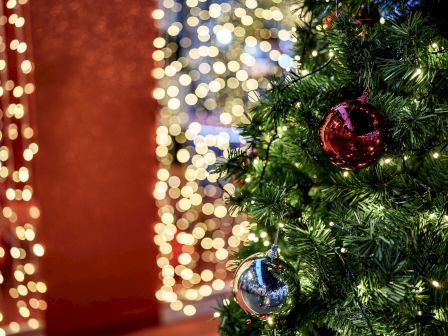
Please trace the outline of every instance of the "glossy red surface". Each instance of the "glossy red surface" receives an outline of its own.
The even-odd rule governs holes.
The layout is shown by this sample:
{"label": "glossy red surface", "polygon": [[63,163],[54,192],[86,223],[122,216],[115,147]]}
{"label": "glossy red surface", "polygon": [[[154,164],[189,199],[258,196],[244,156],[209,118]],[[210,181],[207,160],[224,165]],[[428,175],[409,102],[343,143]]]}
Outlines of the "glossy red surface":
{"label": "glossy red surface", "polygon": [[319,131],[320,141],[320,145],[323,151],[331,162],[343,169],[352,170],[366,167],[377,161],[386,150],[386,127],[381,112],[372,105],[368,103],[363,103],[359,100],[352,100],[354,101],[344,102],[339,104],[330,109],[325,116]]}

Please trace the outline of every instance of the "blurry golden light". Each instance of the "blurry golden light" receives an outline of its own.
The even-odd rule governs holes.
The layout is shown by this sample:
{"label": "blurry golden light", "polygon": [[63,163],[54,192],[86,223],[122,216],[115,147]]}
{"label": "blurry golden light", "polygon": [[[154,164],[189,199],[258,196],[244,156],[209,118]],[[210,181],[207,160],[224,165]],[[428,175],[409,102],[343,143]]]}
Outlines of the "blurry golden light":
{"label": "blurry golden light", "polygon": [[33,293],[37,291],[36,284],[34,281],[29,281],[27,285],[27,286],[29,290],[29,291],[33,292]]}
{"label": "blurry golden light", "polygon": [[17,98],[22,96],[24,92],[23,88],[20,86],[16,86],[13,91],[13,96]]}
{"label": "blurry golden light", "polygon": [[177,158],[179,162],[184,163],[188,161],[190,157],[188,150],[184,149],[180,149],[177,153]]}
{"label": "blurry golden light", "polygon": [[212,280],[214,276],[212,271],[208,269],[201,271],[201,277],[203,281],[208,282]]}
{"label": "blurry golden light", "polygon": [[33,153],[31,150],[32,149],[27,148],[29,149],[25,149],[23,153],[23,156],[26,161],[31,161],[33,157],[34,154]]}
{"label": "blurry golden light", "polygon": [[[0,147],[0,160],[7,163],[0,166],[0,177],[7,179],[8,187],[3,194],[8,200],[22,202],[31,200],[33,196],[33,187],[30,181],[32,174],[30,162],[38,151],[38,144],[27,141],[34,137],[34,130],[28,125],[30,118],[28,108],[30,104],[26,95],[32,94],[36,88],[28,76],[21,76],[20,72],[27,75],[33,71],[33,61],[27,57],[28,45],[24,31],[15,28],[22,28],[27,21],[19,14],[23,12],[19,6],[26,4],[29,0],[8,0],[5,7],[18,12],[0,18],[0,24],[14,24],[12,36],[21,36],[17,38],[12,38],[8,45],[0,43],[1,52],[7,47],[16,52],[17,61],[9,64],[4,60],[0,60],[0,70],[9,69],[4,74],[4,83],[0,89],[0,95],[9,101],[20,101],[20,103],[10,103],[5,105],[4,116],[11,119],[8,125],[0,135],[1,139],[6,138],[12,141],[4,146]],[[10,222],[12,226],[12,232],[15,236],[12,240],[12,247],[7,251],[0,249],[0,257],[9,252],[14,260],[12,274],[14,281],[7,286],[17,286],[8,288],[7,292],[16,303],[20,317],[26,320],[32,315],[26,303],[19,298],[35,292],[34,282],[25,283],[27,276],[36,274],[36,265],[30,262],[33,257],[28,253],[31,249],[37,255],[45,253],[43,247],[39,244],[30,245],[27,241],[35,240],[34,222],[30,222],[40,217],[40,210],[35,206],[28,205],[25,212],[16,212],[7,206],[2,206],[2,213]],[[10,333],[18,333],[22,325],[15,321],[9,323]],[[20,158],[10,161],[10,154],[13,148],[23,154],[24,161]],[[27,321],[30,328],[39,328],[39,321],[33,318]],[[13,73],[19,72],[19,76],[13,80],[6,77]],[[29,300],[37,300],[37,298],[30,297]],[[47,287],[40,287],[45,292]],[[0,282],[3,282],[3,276],[1,276]],[[5,333],[2,328],[0,334]],[[42,300],[46,309],[46,303]],[[2,314],[0,320],[4,320]]]}
{"label": "blurry golden light", "polygon": [[[160,223],[156,224],[154,241],[159,248],[160,254],[157,259],[163,285],[156,295],[157,299],[169,303],[171,309],[193,315],[194,306],[184,305],[183,300],[194,301],[225,288],[226,270],[217,268],[215,274],[208,267],[201,272],[196,271],[202,262],[215,263],[227,260],[230,250],[238,247],[249,235],[248,224],[243,224],[236,214],[229,214],[224,202],[220,199],[223,190],[212,184],[217,182],[218,174],[209,172],[209,167],[216,163],[218,154],[215,150],[226,152],[231,140],[227,131],[222,131],[217,134],[207,134],[208,130],[202,127],[207,112],[213,122],[225,128],[242,121],[248,122],[245,112],[249,108],[245,98],[252,91],[267,88],[268,82],[259,78],[257,59],[253,56],[254,48],[258,48],[273,60],[283,62],[286,56],[279,51],[277,43],[271,43],[276,38],[285,41],[292,39],[290,30],[285,28],[285,18],[293,19],[288,5],[280,6],[283,0],[273,0],[272,5],[262,4],[255,0],[246,0],[234,9],[228,2],[212,3],[204,8],[198,0],[163,0],[152,15],[156,20],[167,19],[157,23],[166,33],[153,39],[155,67],[151,74],[159,81],[159,86],[151,94],[160,103],[160,126],[157,130],[156,151],[160,165],[153,193],[159,208]],[[179,255],[173,256],[171,243],[174,240],[183,246]],[[283,21],[279,28],[269,28],[264,25],[268,20]],[[222,188],[230,195],[234,194],[235,186],[227,182]],[[186,17],[180,22],[178,13],[185,10]],[[185,164],[179,172],[175,166],[180,164]],[[232,233],[225,227],[229,224],[233,226]],[[291,20],[286,26],[294,26]],[[277,72],[277,64],[271,68]],[[213,281],[212,286],[203,283]],[[227,45],[232,52],[226,52]],[[181,276],[179,281],[174,274]]]}
{"label": "blurry golden light", "polygon": [[164,11],[160,9],[157,9],[152,12],[152,16],[154,19],[159,20],[163,18],[164,16]]}
{"label": "blurry golden light", "polygon": [[45,293],[47,290],[47,285],[46,287],[45,283],[41,282],[37,282],[36,285],[36,287],[37,291],[41,293]]}
{"label": "blurry golden light", "polygon": [[14,321],[12,322],[10,322],[9,325],[10,330],[12,333],[16,333],[20,332],[20,324]]}
{"label": "blurry golden light", "polygon": [[[15,0],[8,0],[6,4],[6,6],[8,9],[12,9],[13,8],[17,5],[17,1]],[[15,16],[17,16],[16,14]]]}
{"label": "blurry golden light", "polygon": [[220,279],[217,279],[213,281],[212,286],[213,289],[219,291],[223,290],[225,287],[225,283],[224,281]]}
{"label": "blurry golden light", "polygon": [[159,249],[162,254],[168,254],[172,252],[172,249],[171,244],[165,243],[164,243],[160,245]]}
{"label": "blurry golden light", "polygon": [[215,238],[212,243],[212,247],[216,249],[222,249],[224,247],[225,243],[223,239],[221,238]]}
{"label": "blurry golden light", "polygon": [[188,289],[185,294],[185,297],[189,300],[194,300],[198,299],[199,295],[198,291],[194,289]]}
{"label": "blurry golden light", "polygon": [[192,232],[193,236],[197,239],[200,239],[204,237],[205,235],[205,230],[201,227],[196,227],[196,228],[192,230],[194,231]]}
{"label": "blurry golden light", "polygon": [[222,218],[226,216],[227,212],[227,208],[225,206],[219,205],[214,210],[214,215],[219,218]]}
{"label": "blurry golden light", "polygon": [[202,248],[207,249],[211,249],[212,247],[213,240],[211,238],[207,237],[201,240],[201,244]]}
{"label": "blurry golden light", "polygon": [[26,263],[24,266],[24,270],[26,274],[30,275],[34,274],[36,270],[34,265],[31,263]]}
{"label": "blurry golden light", "polygon": [[26,85],[25,83],[24,90],[26,94],[30,94],[34,92],[35,88],[34,84],[30,83],[27,83]]}
{"label": "blurry golden light", "polygon": [[21,255],[21,253],[19,249],[20,248],[14,247],[13,246],[10,250],[10,252],[11,256],[15,259],[19,259]]}
{"label": "blurry golden light", "polygon": [[30,312],[28,308],[24,307],[20,307],[19,310],[19,314],[25,318],[28,318],[30,316]]}
{"label": "blurry golden light", "polygon": [[193,275],[193,271],[191,269],[187,268],[186,268],[182,270],[180,275],[184,280],[188,280],[192,279]]}
{"label": "blurry golden light", "polygon": [[32,318],[28,320],[28,325],[29,325],[31,329],[38,329],[40,327],[40,323],[37,319],[33,318]]}
{"label": "blurry golden light", "polygon": [[27,60],[23,60],[25,61],[22,61],[21,66],[21,70],[22,68],[23,73],[27,74],[31,72],[32,70],[32,65],[31,61]]}
{"label": "blurry golden light", "polygon": [[34,230],[30,229],[26,229],[25,232],[25,236],[26,240],[31,241],[33,241],[35,238],[35,234]]}
{"label": "blurry golden light", "polygon": [[[10,49],[12,50],[16,50],[17,46],[18,46],[19,42],[17,39],[13,39],[10,43]],[[10,24],[15,24],[16,19],[18,18],[17,14],[12,14],[9,18],[8,20]]]}
{"label": "blurry golden light", "polygon": [[39,208],[35,206],[31,206],[29,212],[30,212],[30,216],[35,219],[39,218],[40,216],[40,212]]}
{"label": "blurry golden light", "polygon": [[0,160],[3,161],[7,161],[9,156],[9,152],[8,148],[5,147],[1,147],[0,150]]}
{"label": "blurry golden light", "polygon": [[24,281],[25,276],[23,272],[19,270],[17,270],[14,272],[14,276],[17,281],[20,282]]}
{"label": "blurry golden light", "polygon": [[183,303],[180,301],[175,301],[170,304],[170,308],[175,311],[179,311],[182,310],[183,306]]}
{"label": "blurry golden light", "polygon": [[184,314],[188,316],[192,316],[196,314],[196,309],[195,307],[191,305],[186,305],[188,306],[185,306],[183,310]]}
{"label": "blurry golden light", "polygon": [[216,250],[216,256],[218,260],[223,260],[227,259],[227,258],[229,254],[228,250],[223,248]]}
{"label": "blurry golden light", "polygon": [[199,294],[203,296],[203,297],[210,296],[212,293],[212,288],[210,286],[206,285],[202,285],[199,289]]}
{"label": "blurry golden light", "polygon": [[10,288],[9,293],[10,297],[14,299],[17,299],[19,296],[19,294],[16,288]]}
{"label": "blurry golden light", "polygon": [[19,285],[17,288],[18,293],[22,296],[26,296],[28,293],[28,291],[27,287],[23,285]]}
{"label": "blurry golden light", "polygon": [[158,100],[160,100],[164,98],[165,96],[165,92],[164,90],[160,88],[156,88],[153,92],[153,97]]}
{"label": "blurry golden light", "polygon": [[14,189],[10,188],[9,187],[6,191],[6,198],[9,200],[14,200],[16,197],[16,191]]}
{"label": "blurry golden light", "polygon": [[25,167],[21,167],[19,170],[19,179],[21,182],[25,182],[28,181],[29,177],[29,170]]}
{"label": "blurry golden light", "polygon": [[42,310],[46,310],[47,308],[47,304],[45,300],[39,300],[39,309]]}
{"label": "blurry golden light", "polygon": [[179,255],[178,260],[180,264],[187,265],[192,261],[191,255],[187,253],[181,253],[183,254]]}
{"label": "blurry golden light", "polygon": [[40,244],[34,244],[33,247],[33,251],[35,255],[40,257],[43,256],[45,251],[43,246]]}

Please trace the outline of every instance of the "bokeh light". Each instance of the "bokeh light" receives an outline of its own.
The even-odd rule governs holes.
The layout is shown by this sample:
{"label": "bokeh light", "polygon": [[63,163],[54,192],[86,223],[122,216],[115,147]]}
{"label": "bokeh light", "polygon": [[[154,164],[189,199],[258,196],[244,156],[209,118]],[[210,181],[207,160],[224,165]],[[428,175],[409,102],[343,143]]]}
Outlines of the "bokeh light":
{"label": "bokeh light", "polygon": [[201,0],[162,0],[152,14],[160,33],[152,42],[156,50],[152,55],[154,63],[152,74],[158,83],[151,95],[159,102],[159,124],[156,134],[156,152],[159,162],[158,179],[153,192],[157,203],[160,222],[155,225],[154,243],[160,248],[156,263],[160,268],[160,288],[156,294],[158,300],[168,303],[171,309],[192,317],[197,311],[196,303],[205,298],[229,289],[231,273],[227,271],[226,265],[233,252],[249,237],[250,219],[230,213],[225,204],[225,196],[236,191],[231,181],[217,181],[217,175],[212,173],[210,168],[215,164],[218,157],[224,155],[231,144],[240,145],[245,143],[231,126],[249,121],[244,113],[255,103],[249,98],[254,91],[263,91],[269,87],[268,76],[281,73],[295,64],[291,58],[293,34],[296,18],[288,0],[269,0],[223,1],[212,3]]}
{"label": "bokeh light", "polygon": [[33,94],[35,89],[33,77],[34,65],[28,48],[31,38],[29,33],[28,0],[9,0],[2,3],[3,9],[0,25],[0,93],[1,98],[0,121],[0,182],[2,187],[0,192],[2,224],[0,228],[0,282],[2,286],[3,294],[0,300],[0,307],[5,310],[0,312],[0,335],[14,334],[40,328],[43,324],[43,311],[48,307],[42,295],[48,290],[46,284],[40,280],[38,259],[45,254],[45,247],[37,241],[37,230],[40,213],[34,196],[33,173],[33,161],[39,150],[31,120]]}

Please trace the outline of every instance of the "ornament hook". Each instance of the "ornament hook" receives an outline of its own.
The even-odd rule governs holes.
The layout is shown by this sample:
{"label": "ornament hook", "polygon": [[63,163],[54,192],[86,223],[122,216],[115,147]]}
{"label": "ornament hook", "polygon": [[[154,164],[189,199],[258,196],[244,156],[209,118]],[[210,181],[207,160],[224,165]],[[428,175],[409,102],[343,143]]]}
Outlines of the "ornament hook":
{"label": "ornament hook", "polygon": [[278,227],[276,233],[275,237],[274,242],[267,254],[270,259],[272,260],[278,256],[278,241],[280,229],[280,227]]}
{"label": "ornament hook", "polygon": [[278,255],[278,246],[275,244],[274,243],[271,247],[271,248],[267,253],[267,255],[271,260],[277,257]]}
{"label": "ornament hook", "polygon": [[363,104],[368,103],[369,99],[369,92],[366,88],[363,92],[362,96],[359,99]]}

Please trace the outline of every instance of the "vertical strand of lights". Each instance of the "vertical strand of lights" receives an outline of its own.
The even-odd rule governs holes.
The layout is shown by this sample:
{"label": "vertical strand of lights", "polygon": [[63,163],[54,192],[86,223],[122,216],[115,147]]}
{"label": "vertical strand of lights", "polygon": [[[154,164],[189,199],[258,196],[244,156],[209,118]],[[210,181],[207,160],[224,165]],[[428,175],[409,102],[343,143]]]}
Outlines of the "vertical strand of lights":
{"label": "vertical strand of lights", "polygon": [[44,247],[36,241],[36,232],[40,211],[34,196],[32,173],[32,161],[38,150],[30,112],[32,108],[31,97],[35,88],[32,75],[33,67],[30,50],[29,0],[0,0],[0,100],[1,104],[0,117],[1,140],[0,151],[0,199],[1,203],[0,224],[0,336],[13,333],[24,332],[41,328],[43,324],[43,311],[47,306],[43,296],[47,289],[45,283],[41,281],[38,272],[38,258],[44,255]]}
{"label": "vertical strand of lights", "polygon": [[160,34],[153,42],[156,49],[153,54],[154,66],[153,75],[158,81],[158,86],[153,92],[154,98],[158,100],[160,109],[156,152],[160,164],[154,193],[157,203],[160,222],[155,225],[155,242],[159,249],[157,260],[162,284],[156,295],[158,300],[169,303],[171,310],[181,311],[186,315],[195,315],[199,301],[228,289],[230,274],[227,269],[228,258],[248,237],[251,220],[228,211],[224,197],[234,192],[235,188],[231,181],[223,181],[222,189],[217,183],[217,175],[210,173],[210,168],[216,161],[217,157],[225,155],[230,145],[244,146],[244,141],[231,127],[236,124],[249,122],[244,112],[251,108],[251,96],[256,98],[255,90],[265,90],[270,86],[266,76],[280,73],[285,69],[294,67],[295,61],[288,55],[292,53],[291,35],[296,19],[287,1],[271,0],[222,1],[218,3],[202,0],[160,0],[158,9],[153,11],[152,16],[156,21]]}

